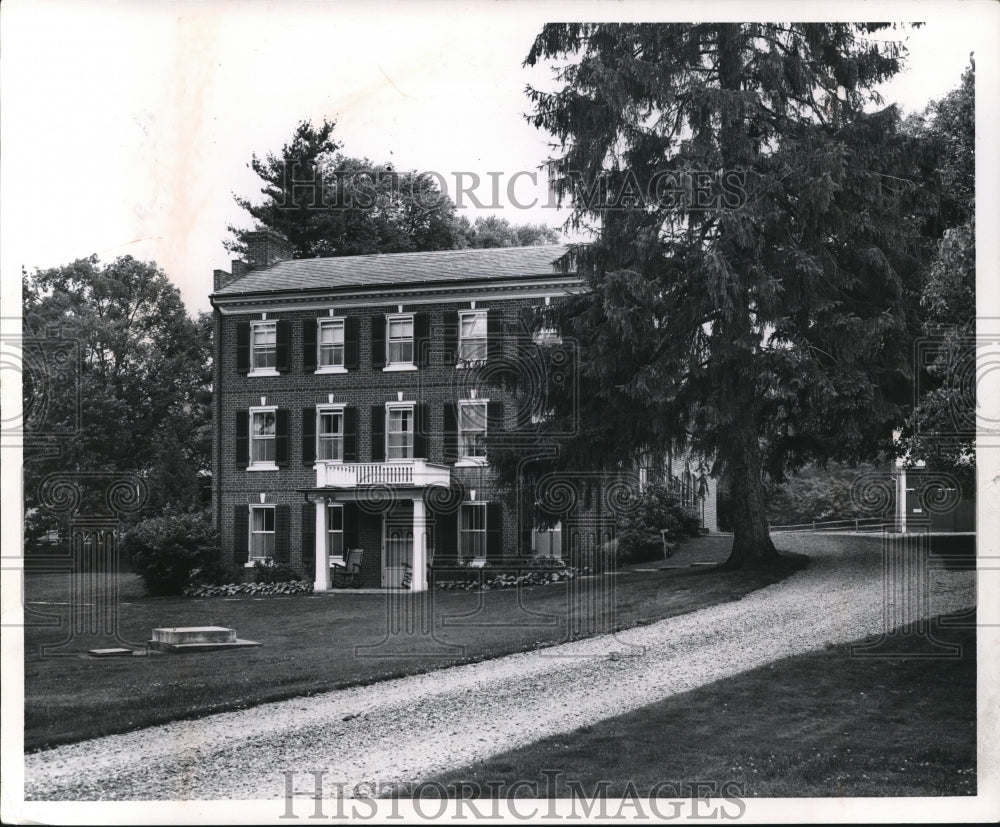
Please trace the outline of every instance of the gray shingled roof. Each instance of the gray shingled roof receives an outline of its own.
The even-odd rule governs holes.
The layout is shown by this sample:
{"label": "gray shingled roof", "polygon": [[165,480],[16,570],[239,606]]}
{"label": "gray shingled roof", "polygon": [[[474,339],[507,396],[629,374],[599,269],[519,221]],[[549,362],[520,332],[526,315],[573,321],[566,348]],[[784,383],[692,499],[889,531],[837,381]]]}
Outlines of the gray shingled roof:
{"label": "gray shingled roof", "polygon": [[263,292],[308,289],[363,287],[384,285],[438,283],[453,281],[498,280],[530,276],[557,275],[553,262],[569,249],[561,244],[528,247],[454,250],[292,260],[279,263],[265,270],[253,271],[220,289],[214,294],[220,296]]}

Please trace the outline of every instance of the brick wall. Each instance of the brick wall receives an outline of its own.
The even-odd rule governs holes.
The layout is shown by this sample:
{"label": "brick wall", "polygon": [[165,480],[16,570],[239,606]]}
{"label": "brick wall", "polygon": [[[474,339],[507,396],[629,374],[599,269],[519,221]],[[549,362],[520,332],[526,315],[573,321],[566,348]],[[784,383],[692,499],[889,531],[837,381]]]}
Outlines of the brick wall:
{"label": "brick wall", "polygon": [[[372,366],[372,316],[398,312],[397,303],[342,312],[359,317],[359,369],[343,374],[319,374],[303,368],[303,323],[311,325],[328,314],[315,311],[267,311],[267,320],[288,320],[290,336],[289,371],[279,376],[248,376],[237,371],[236,339],[238,323],[261,319],[261,313],[216,315],[218,351],[216,378],[216,399],[219,424],[216,467],[218,471],[215,491],[224,562],[232,562],[234,551],[234,505],[258,504],[263,493],[267,504],[290,505],[290,563],[304,569],[302,510],[304,495],[296,490],[316,486],[316,474],[311,464],[302,464],[302,409],[331,401],[355,407],[357,419],[357,461],[371,461],[371,407],[397,401],[399,391],[405,401],[428,405],[427,460],[444,463],[444,404],[470,398],[470,390],[476,389],[478,398],[504,402],[504,430],[514,430],[519,417],[517,400],[481,377],[478,371],[445,364],[445,312],[471,308],[469,302],[443,302],[439,304],[403,305],[403,312],[424,312],[430,317],[428,366],[412,371],[387,372]],[[237,461],[236,414],[261,403],[261,398],[288,411],[288,465],[278,470],[247,470],[247,465]],[[500,299],[476,304],[476,309],[499,311],[506,322],[502,338],[504,364],[517,365],[531,345],[518,335],[519,310],[538,301]],[[490,471],[480,467],[452,467],[452,477],[467,491],[475,488],[477,501],[495,497]],[[378,577],[381,542],[375,524],[359,527],[366,550],[364,569],[370,579]],[[519,554],[517,515],[505,508],[503,526],[505,554]],[[437,551],[457,545],[457,535],[449,543],[446,537],[438,538]]]}
{"label": "brick wall", "polygon": [[[225,562],[232,563],[235,545],[234,507],[258,503],[263,493],[267,504],[289,505],[289,562],[311,577],[311,549],[302,549],[302,538],[313,530],[303,523],[304,495],[296,490],[316,486],[316,473],[311,463],[302,464],[302,409],[330,402],[353,406],[356,412],[357,462],[371,462],[371,407],[395,401],[401,391],[404,400],[428,406],[427,460],[445,463],[444,404],[468,398],[474,388],[478,398],[504,402],[503,429],[513,432],[526,417],[524,401],[501,389],[475,369],[463,369],[445,361],[445,313],[472,307],[469,302],[444,301],[435,304],[403,305],[403,311],[429,314],[429,364],[414,371],[387,372],[372,365],[372,316],[399,312],[399,304],[374,305],[360,309],[334,307],[337,316],[358,317],[359,367],[344,374],[318,374],[304,367],[304,324],[312,325],[329,314],[324,310],[267,309],[267,319],[289,322],[289,370],[279,376],[248,376],[237,371],[237,325],[262,318],[261,312],[223,315],[216,310],[216,414],[218,421],[215,461],[215,502]],[[261,399],[288,411],[288,465],[277,470],[249,471],[245,463],[237,462],[236,413],[261,404]],[[501,298],[476,302],[476,310],[498,311],[503,318],[501,360],[489,362],[484,372],[489,375],[498,364],[537,372],[537,352],[519,325],[522,311],[541,300]],[[381,565],[381,522],[370,514],[359,521],[359,541],[365,549],[364,570],[367,585],[379,585]],[[452,466],[452,477],[466,493],[474,489],[478,501],[497,499],[489,468]],[[503,555],[530,554],[524,531],[515,508],[503,508]],[[434,527],[434,552],[438,558],[454,555],[458,544],[455,516],[441,519]],[[599,535],[605,528],[591,530],[587,525],[604,526],[608,514],[601,516],[599,506],[579,509],[577,527]],[[705,509],[705,527],[715,531],[715,480],[709,480]],[[564,526],[564,549],[569,549],[569,526]],[[680,471],[687,458],[678,458],[674,472]]]}

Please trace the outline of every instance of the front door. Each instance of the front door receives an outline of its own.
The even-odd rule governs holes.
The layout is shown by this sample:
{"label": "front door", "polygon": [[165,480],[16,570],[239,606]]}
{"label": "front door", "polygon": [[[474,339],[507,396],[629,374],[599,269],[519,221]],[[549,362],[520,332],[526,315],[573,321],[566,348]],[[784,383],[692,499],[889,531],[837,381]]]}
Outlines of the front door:
{"label": "front door", "polygon": [[402,586],[408,567],[412,565],[413,555],[413,507],[411,502],[397,504],[384,514],[383,523],[382,566],[382,588],[398,588]]}

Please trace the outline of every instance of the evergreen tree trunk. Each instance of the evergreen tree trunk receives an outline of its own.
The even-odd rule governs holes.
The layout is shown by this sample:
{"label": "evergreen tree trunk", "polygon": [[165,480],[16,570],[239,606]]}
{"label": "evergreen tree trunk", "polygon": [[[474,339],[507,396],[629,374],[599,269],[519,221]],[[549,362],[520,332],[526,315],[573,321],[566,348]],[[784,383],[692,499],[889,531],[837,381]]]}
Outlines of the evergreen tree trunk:
{"label": "evergreen tree trunk", "polygon": [[747,426],[735,434],[732,443],[732,454],[728,463],[728,471],[734,505],[733,509],[734,535],[732,550],[723,567],[727,569],[756,568],[768,568],[778,566],[781,560],[770,537],[761,467],[761,452],[756,432]]}

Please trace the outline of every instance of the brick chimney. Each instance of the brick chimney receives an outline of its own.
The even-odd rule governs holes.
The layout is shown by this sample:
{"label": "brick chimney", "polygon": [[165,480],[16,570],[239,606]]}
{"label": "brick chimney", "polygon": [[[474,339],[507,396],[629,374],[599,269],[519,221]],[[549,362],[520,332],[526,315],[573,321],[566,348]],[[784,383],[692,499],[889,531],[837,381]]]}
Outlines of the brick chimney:
{"label": "brick chimney", "polygon": [[213,291],[216,292],[234,279],[234,276],[227,271],[219,269],[215,269],[213,272]]}
{"label": "brick chimney", "polygon": [[293,249],[288,239],[276,231],[267,229],[246,233],[245,240],[247,248],[247,263],[248,269],[265,269],[281,261],[293,259]]}

